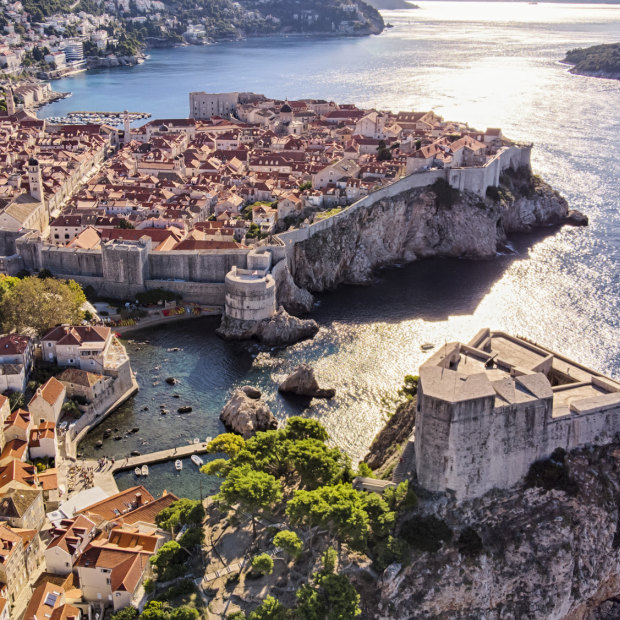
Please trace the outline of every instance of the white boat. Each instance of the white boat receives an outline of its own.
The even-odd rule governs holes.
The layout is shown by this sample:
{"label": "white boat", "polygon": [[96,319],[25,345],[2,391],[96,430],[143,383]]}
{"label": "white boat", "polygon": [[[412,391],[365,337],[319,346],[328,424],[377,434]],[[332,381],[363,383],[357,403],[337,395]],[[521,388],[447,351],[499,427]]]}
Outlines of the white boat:
{"label": "white boat", "polygon": [[199,438],[194,438],[193,441],[194,444],[199,444],[200,442]]}
{"label": "white boat", "polygon": [[176,459],[174,464],[177,471],[181,471],[183,466],[182,462],[180,459]]}
{"label": "white boat", "polygon": [[142,466],[141,471],[142,475],[144,476],[148,476],[149,474],[149,470],[147,465],[146,464]]}
{"label": "white boat", "polygon": [[136,476],[140,476],[141,474],[141,469],[140,467],[136,467],[134,471]]}
{"label": "white boat", "polygon": [[197,466],[199,467],[203,465],[204,463],[203,459],[197,455],[192,455],[191,458],[192,462]]}

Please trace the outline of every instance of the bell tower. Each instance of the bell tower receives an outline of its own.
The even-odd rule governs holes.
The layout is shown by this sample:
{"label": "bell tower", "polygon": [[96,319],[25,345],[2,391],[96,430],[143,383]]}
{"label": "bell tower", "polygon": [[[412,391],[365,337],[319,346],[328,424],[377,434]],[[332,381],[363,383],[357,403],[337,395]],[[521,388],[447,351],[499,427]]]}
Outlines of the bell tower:
{"label": "bell tower", "polygon": [[44,202],[44,195],[41,170],[39,163],[36,159],[30,158],[28,165],[28,178],[31,195],[42,203]]}
{"label": "bell tower", "polygon": [[128,144],[131,139],[131,134],[130,119],[129,114],[126,109],[123,114],[124,130],[124,144]]}
{"label": "bell tower", "polygon": [[13,92],[11,87],[8,85],[5,93],[5,97],[7,112],[8,115],[11,116],[15,115],[16,111]]}

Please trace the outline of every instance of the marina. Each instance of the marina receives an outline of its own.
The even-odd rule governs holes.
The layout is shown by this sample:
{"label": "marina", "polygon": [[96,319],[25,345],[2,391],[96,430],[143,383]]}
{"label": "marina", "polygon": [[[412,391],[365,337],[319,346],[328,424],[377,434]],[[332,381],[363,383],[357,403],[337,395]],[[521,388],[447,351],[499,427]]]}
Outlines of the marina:
{"label": "marina", "polygon": [[[47,120],[54,124],[68,125],[105,124],[112,126],[121,126],[124,121],[124,112],[107,112],[85,111],[75,111],[69,113],[64,116],[50,116]],[[150,118],[151,114],[146,112],[128,112],[130,122],[133,122]]]}
{"label": "marina", "polygon": [[[128,457],[123,460],[116,460],[109,471],[113,474],[128,469],[133,469],[136,475],[149,476],[149,471],[148,466],[157,463],[175,460],[175,468],[178,470],[182,469],[182,463],[180,458],[191,457],[192,461],[199,466],[205,462],[198,454],[207,452],[207,447],[211,440],[210,436],[205,442],[194,443],[164,450],[136,456]],[[177,467],[177,463],[181,463],[181,467]]]}

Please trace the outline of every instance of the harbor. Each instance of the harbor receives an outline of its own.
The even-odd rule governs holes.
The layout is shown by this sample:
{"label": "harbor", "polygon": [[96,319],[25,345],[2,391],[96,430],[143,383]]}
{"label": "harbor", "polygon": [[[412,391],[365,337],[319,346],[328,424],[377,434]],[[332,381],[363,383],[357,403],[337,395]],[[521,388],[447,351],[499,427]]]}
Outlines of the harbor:
{"label": "harbor", "polygon": [[[112,126],[119,126],[123,124],[125,112],[114,112],[106,111],[102,112],[94,111],[74,111],[62,116],[52,116],[47,119],[50,123],[66,125],[106,124]],[[133,122],[150,118],[151,114],[146,112],[128,112],[130,122]]]}
{"label": "harbor", "polygon": [[212,438],[207,438],[206,442],[195,443],[189,444],[141,455],[133,456],[120,460],[115,460],[110,469],[110,473],[114,474],[121,471],[134,469],[138,467],[142,468],[145,465],[149,466],[158,463],[186,458],[206,453],[208,444]]}

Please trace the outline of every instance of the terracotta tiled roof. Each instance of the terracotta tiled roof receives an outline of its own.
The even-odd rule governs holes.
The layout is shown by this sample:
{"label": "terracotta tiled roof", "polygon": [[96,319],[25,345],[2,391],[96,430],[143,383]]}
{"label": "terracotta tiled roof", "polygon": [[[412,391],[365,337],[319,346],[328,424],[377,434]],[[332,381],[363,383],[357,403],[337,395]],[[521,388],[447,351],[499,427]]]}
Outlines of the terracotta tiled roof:
{"label": "terracotta tiled roof", "polygon": [[37,482],[36,470],[32,465],[28,465],[14,458],[7,466],[0,468],[0,489],[12,482],[18,482],[28,486],[36,486]]}
{"label": "terracotta tiled roof", "polygon": [[5,422],[5,431],[11,426],[15,426],[19,428],[24,430],[28,428],[31,422],[31,416],[29,412],[22,409],[17,409],[8,416]]}
{"label": "terracotta tiled roof", "polygon": [[0,355],[10,355],[23,354],[27,349],[31,339],[29,337],[17,334],[8,334],[0,337]]}
{"label": "terracotta tiled roof", "polygon": [[0,499],[0,518],[21,518],[31,506],[39,497],[41,491],[35,490],[20,489],[14,488],[8,490]]}
{"label": "terracotta tiled roof", "polygon": [[87,387],[91,387],[104,378],[105,376],[79,369],[70,368],[63,371],[57,378],[60,382],[75,384]]}
{"label": "terracotta tiled roof", "polygon": [[53,328],[42,337],[42,341],[54,341],[58,344],[66,344],[62,340],[69,334],[80,343],[93,342],[105,342],[111,333],[110,327],[90,326],[69,326],[65,325]]}
{"label": "terracotta tiled roof", "polygon": [[47,549],[58,547],[62,549],[72,556],[87,537],[88,539],[95,528],[95,523],[83,515],[79,515],[73,519],[68,519],[62,520],[57,528],[52,529],[52,535],[54,537],[47,547]]}
{"label": "terracotta tiled roof", "polygon": [[37,427],[31,429],[29,439],[29,447],[40,447],[40,439],[53,439],[55,435],[55,424],[51,422],[43,422]]}
{"label": "terracotta tiled roof", "polygon": [[82,509],[79,513],[87,516],[94,515],[102,518],[108,521],[113,521],[123,514],[135,509],[140,505],[152,502],[155,498],[142,486],[135,486],[120,492],[114,495]]}
{"label": "terracotta tiled roof", "polygon": [[0,462],[7,458],[11,458],[21,460],[24,455],[26,451],[28,446],[27,442],[19,439],[14,439],[6,443],[0,455]]}
{"label": "terracotta tiled roof", "polygon": [[65,590],[59,585],[46,581],[36,588],[32,595],[25,613],[22,620],[39,620],[45,618],[52,620],[73,620],[80,617],[80,613],[79,609],[65,602]]}
{"label": "terracotta tiled roof", "polygon": [[64,398],[65,391],[66,389],[64,385],[54,377],[51,377],[43,386],[37,389],[37,391],[31,400],[29,405],[38,398],[41,397],[50,405],[55,405],[59,398]]}
{"label": "terracotta tiled roof", "polygon": [[118,520],[118,522],[129,525],[139,522],[149,523],[155,524],[155,518],[158,513],[165,508],[169,507],[173,502],[178,501],[178,497],[172,493],[168,493],[164,490],[164,494],[159,498],[121,516]]}

